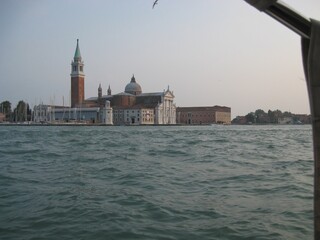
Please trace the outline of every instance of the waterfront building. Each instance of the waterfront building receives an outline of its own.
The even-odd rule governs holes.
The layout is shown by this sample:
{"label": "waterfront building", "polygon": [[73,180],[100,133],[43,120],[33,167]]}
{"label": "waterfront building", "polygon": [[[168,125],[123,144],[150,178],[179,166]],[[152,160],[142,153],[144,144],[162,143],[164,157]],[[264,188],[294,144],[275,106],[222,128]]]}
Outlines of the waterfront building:
{"label": "waterfront building", "polygon": [[85,99],[85,89],[84,84],[85,78],[84,69],[84,65],[80,51],[79,41],[77,38],[77,44],[73,60],[71,64],[71,107],[60,107],[49,105],[39,105],[34,107],[34,122],[62,122],[79,121],[83,122],[122,125],[135,125],[166,124],[176,124],[176,107],[174,103],[174,94],[169,88],[161,92],[147,93],[142,93],[142,88],[133,75],[130,81],[125,87],[124,92],[118,93],[113,95],[109,84],[107,95],[103,95],[103,90],[100,83],[98,87],[98,91],[96,96]]}
{"label": "waterfront building", "polygon": [[99,115],[101,111],[99,107],[91,108],[74,108],[57,106],[51,105],[46,105],[40,104],[33,107],[33,121],[36,123],[60,123],[71,122],[94,123],[99,123],[100,119]]}
{"label": "waterfront building", "polygon": [[100,118],[99,116],[100,123],[111,125],[113,125],[113,109],[111,108],[110,101],[106,101],[104,107],[100,108]]}
{"label": "waterfront building", "polygon": [[47,105],[40,104],[35,106],[33,110],[33,121],[36,123],[64,123],[69,122],[69,123],[73,122],[82,123],[97,123],[109,125],[113,124],[112,118],[113,119],[112,109],[110,106],[110,102],[106,100],[104,107],[73,107],[75,108],[61,106]]}
{"label": "waterfront building", "polygon": [[[37,123],[52,122],[55,120],[55,115],[53,110],[56,107],[51,105],[40,104],[35,106],[34,105],[33,114],[33,121]],[[55,106],[57,107],[57,108],[61,108],[59,106]]]}
{"label": "waterfront building", "polygon": [[284,125],[287,124],[293,124],[293,118],[291,117],[280,117],[282,118],[278,118],[278,124]]}
{"label": "waterfront building", "polygon": [[[161,92],[143,93],[142,88],[136,80],[135,76],[133,75],[129,83],[125,87],[124,92],[113,94],[110,85],[108,87],[106,96],[102,94],[103,91],[100,83],[99,84],[97,96],[88,98],[88,99],[82,101],[81,106],[89,108],[96,107],[100,107],[104,106],[104,102],[109,101],[112,114],[113,114],[112,119],[113,124],[118,125],[149,125],[154,124],[158,125],[169,124],[176,124],[176,107],[174,103],[174,93],[168,88]],[[78,41],[75,56],[80,52]]]}
{"label": "waterfront building", "polygon": [[178,124],[194,125],[209,124],[231,124],[231,109],[230,107],[218,106],[213,106],[211,107],[179,107],[176,109],[177,121]]}
{"label": "waterfront building", "polygon": [[114,125],[151,125],[155,124],[154,117],[154,109],[152,108],[147,108],[135,106],[136,107],[128,108],[116,108],[114,111]]}
{"label": "waterfront building", "polygon": [[0,112],[0,122],[4,122],[6,119],[6,115],[4,113]]}
{"label": "waterfront building", "polygon": [[113,112],[114,125],[147,125],[154,124],[159,125],[176,124],[176,107],[174,103],[174,94],[169,88],[161,92],[147,93],[143,93],[140,85],[136,81],[136,80],[133,74],[130,82],[126,86],[124,92],[119,93],[112,95],[110,85],[108,88],[107,95],[100,95],[100,85],[98,91],[98,96],[89,98],[84,101],[84,104],[88,106],[98,106],[102,100],[102,102],[107,100],[110,101]]}

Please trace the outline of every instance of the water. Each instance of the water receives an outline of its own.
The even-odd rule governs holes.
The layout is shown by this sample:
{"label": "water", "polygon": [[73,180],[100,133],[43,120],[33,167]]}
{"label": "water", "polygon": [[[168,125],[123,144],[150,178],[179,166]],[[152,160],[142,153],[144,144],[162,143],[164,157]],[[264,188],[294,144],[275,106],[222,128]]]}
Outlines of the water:
{"label": "water", "polygon": [[313,239],[313,160],[311,126],[222,126],[164,127],[39,127],[0,126],[0,239],[193,239]]}

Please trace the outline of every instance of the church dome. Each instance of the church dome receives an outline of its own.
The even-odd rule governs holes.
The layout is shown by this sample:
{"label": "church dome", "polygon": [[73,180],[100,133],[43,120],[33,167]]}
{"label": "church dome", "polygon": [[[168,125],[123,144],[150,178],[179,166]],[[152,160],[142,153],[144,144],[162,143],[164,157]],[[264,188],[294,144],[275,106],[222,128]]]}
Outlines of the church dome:
{"label": "church dome", "polygon": [[134,75],[133,76],[131,79],[131,82],[130,83],[126,85],[125,90],[126,93],[129,93],[134,95],[138,95],[142,93],[141,86],[137,83],[136,83]]}

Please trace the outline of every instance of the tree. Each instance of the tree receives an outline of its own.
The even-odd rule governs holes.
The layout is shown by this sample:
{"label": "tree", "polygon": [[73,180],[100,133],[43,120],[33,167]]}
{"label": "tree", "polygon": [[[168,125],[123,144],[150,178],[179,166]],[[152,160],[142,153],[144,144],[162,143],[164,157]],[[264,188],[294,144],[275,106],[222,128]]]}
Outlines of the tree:
{"label": "tree", "polygon": [[255,123],[255,116],[253,112],[249,113],[245,116],[247,124],[248,123]]}
{"label": "tree", "polygon": [[270,110],[268,110],[268,116],[270,120],[270,123],[275,123],[276,122],[274,112]]}
{"label": "tree", "polygon": [[287,111],[286,111],[285,112],[284,111],[282,115],[284,116],[282,117],[292,117],[292,113]]}
{"label": "tree", "polygon": [[1,112],[6,114],[11,112],[11,103],[8,101],[3,101],[0,105],[0,110]]}
{"label": "tree", "polygon": [[6,117],[7,121],[9,119],[11,119],[11,114],[12,112],[11,107],[11,103],[8,101],[3,101],[0,105],[0,112],[4,113]]}
{"label": "tree", "polygon": [[255,111],[255,115],[257,116],[267,114],[263,111],[265,110],[259,109]]}
{"label": "tree", "polygon": [[265,119],[267,119],[267,114],[261,109],[259,109],[255,111],[256,121],[256,123],[266,123],[269,121]]}
{"label": "tree", "polygon": [[14,121],[16,122],[20,122],[29,121],[31,118],[31,109],[29,108],[29,104],[21,100],[22,101],[19,101],[15,109],[14,110]]}
{"label": "tree", "polygon": [[281,111],[277,109],[277,110],[274,111],[275,119],[276,117],[276,122],[274,123],[278,123],[279,118],[282,118],[282,114],[283,115]]}

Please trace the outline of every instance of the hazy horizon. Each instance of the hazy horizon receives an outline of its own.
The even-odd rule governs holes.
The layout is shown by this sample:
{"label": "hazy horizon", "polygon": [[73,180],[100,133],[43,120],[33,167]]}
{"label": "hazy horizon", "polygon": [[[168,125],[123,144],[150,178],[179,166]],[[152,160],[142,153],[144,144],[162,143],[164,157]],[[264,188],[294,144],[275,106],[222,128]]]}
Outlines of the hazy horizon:
{"label": "hazy horizon", "polygon": [[[63,105],[68,105],[70,96],[70,79],[71,63],[78,38],[84,63],[85,83],[85,98],[96,96],[100,82],[105,95],[109,84],[113,94],[123,92],[133,73],[143,92],[158,92],[169,87],[174,92],[176,107],[195,106],[211,106],[218,105],[231,107],[232,118],[259,109],[289,111],[293,113],[310,113],[308,98],[302,63],[300,40],[299,36],[265,14],[258,11],[242,0],[233,1],[191,0],[160,0],[154,9],[152,9],[153,0],[141,0],[75,1],[5,0],[1,2],[0,17],[0,73],[0,101],[9,100],[14,108],[19,100],[24,100],[32,106],[41,103]],[[303,1],[293,0],[285,0],[286,3],[307,17],[320,20],[320,1],[312,0]]]}

